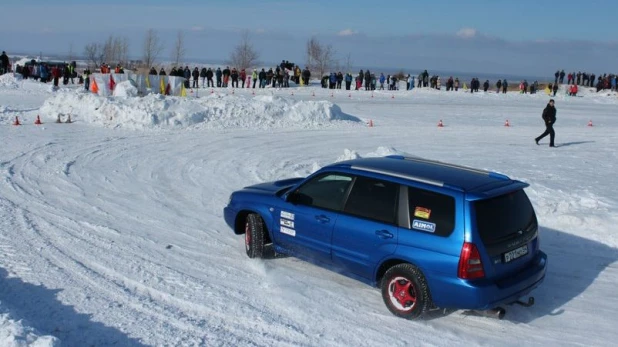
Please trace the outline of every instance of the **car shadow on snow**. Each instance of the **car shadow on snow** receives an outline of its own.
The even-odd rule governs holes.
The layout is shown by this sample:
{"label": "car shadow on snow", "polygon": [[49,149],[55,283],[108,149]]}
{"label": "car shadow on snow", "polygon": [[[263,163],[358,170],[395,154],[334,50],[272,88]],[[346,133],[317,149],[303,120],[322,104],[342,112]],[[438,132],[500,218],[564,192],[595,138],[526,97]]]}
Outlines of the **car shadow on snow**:
{"label": "car shadow on snow", "polygon": [[618,267],[618,249],[599,242],[550,228],[541,227],[540,234],[540,248],[548,255],[548,266],[544,282],[530,294],[535,297],[535,305],[528,308],[516,306],[507,306],[507,312],[505,319],[518,323],[528,323],[542,317],[549,316],[559,316],[569,309],[564,306],[585,292],[595,281],[603,271],[610,267]]}
{"label": "car shadow on snow", "polygon": [[19,320],[24,319],[23,325],[35,328],[40,335],[51,335],[60,339],[60,344],[66,346],[146,346],[135,339],[131,338],[121,331],[98,322],[92,321],[90,315],[77,312],[74,307],[62,303],[55,297],[62,289],[49,289],[43,286],[23,282],[20,278],[10,277],[5,269],[0,268],[0,300],[4,308],[8,310],[12,319]]}
{"label": "car shadow on snow", "polygon": [[[568,309],[567,305],[570,301],[583,294],[594,282],[601,273],[608,267],[618,268],[618,250],[605,244],[561,231],[549,228],[541,227],[540,232],[540,249],[548,255],[548,265],[544,282],[529,295],[535,297],[535,304],[530,307],[523,307],[515,304],[502,306],[506,309],[505,319],[514,323],[529,323],[538,318],[549,316],[560,316]],[[450,314],[479,315],[471,311],[449,310],[440,309],[431,311],[424,315],[424,320],[438,319]],[[524,296],[523,301],[528,298]]]}

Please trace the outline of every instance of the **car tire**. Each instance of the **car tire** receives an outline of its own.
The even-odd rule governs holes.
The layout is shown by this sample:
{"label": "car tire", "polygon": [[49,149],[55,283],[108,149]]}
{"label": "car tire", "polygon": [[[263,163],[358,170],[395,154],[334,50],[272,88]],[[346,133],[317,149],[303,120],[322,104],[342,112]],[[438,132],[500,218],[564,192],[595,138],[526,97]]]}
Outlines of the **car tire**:
{"label": "car tire", "polygon": [[381,291],[384,302],[390,312],[399,317],[407,319],[415,319],[422,315],[428,308],[431,300],[428,286],[425,278],[421,271],[415,265],[404,263],[392,267],[386,272],[381,281]]}
{"label": "car tire", "polygon": [[248,258],[262,258],[263,254],[264,246],[264,241],[265,237],[264,232],[264,227],[262,218],[257,214],[252,213],[247,215],[245,222],[245,247]]}

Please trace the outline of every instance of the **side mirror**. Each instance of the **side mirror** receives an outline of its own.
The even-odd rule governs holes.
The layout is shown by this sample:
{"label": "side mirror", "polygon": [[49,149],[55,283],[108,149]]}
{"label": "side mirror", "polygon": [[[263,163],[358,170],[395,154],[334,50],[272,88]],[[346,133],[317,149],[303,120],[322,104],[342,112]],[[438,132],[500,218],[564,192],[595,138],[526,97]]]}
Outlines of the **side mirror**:
{"label": "side mirror", "polygon": [[295,205],[299,202],[300,198],[300,193],[299,195],[298,191],[291,191],[286,197],[285,201]]}

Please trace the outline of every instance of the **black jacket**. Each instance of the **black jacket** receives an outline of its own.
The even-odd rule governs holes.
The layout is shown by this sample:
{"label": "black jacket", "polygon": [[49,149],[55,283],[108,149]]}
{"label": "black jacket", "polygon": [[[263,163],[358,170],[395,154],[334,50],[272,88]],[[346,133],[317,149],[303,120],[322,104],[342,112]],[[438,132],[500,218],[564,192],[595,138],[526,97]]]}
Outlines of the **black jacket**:
{"label": "black jacket", "polygon": [[552,125],[555,123],[556,119],[556,109],[555,107],[548,104],[544,110],[542,114],[542,117],[545,122],[546,125]]}
{"label": "black jacket", "polygon": [[2,54],[0,57],[0,61],[3,66],[8,66],[9,64],[9,58],[6,54]]}

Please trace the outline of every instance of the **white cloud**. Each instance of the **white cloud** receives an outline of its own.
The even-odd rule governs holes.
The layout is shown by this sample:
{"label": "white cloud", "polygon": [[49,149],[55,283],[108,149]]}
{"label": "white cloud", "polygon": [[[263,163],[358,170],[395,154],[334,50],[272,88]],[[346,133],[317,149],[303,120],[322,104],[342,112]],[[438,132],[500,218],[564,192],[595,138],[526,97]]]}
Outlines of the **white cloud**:
{"label": "white cloud", "polygon": [[349,36],[357,34],[358,32],[351,29],[346,29],[339,31],[337,35],[340,36]]}
{"label": "white cloud", "polygon": [[472,28],[462,28],[455,34],[459,37],[464,38],[472,38],[477,36],[478,32],[476,29]]}

